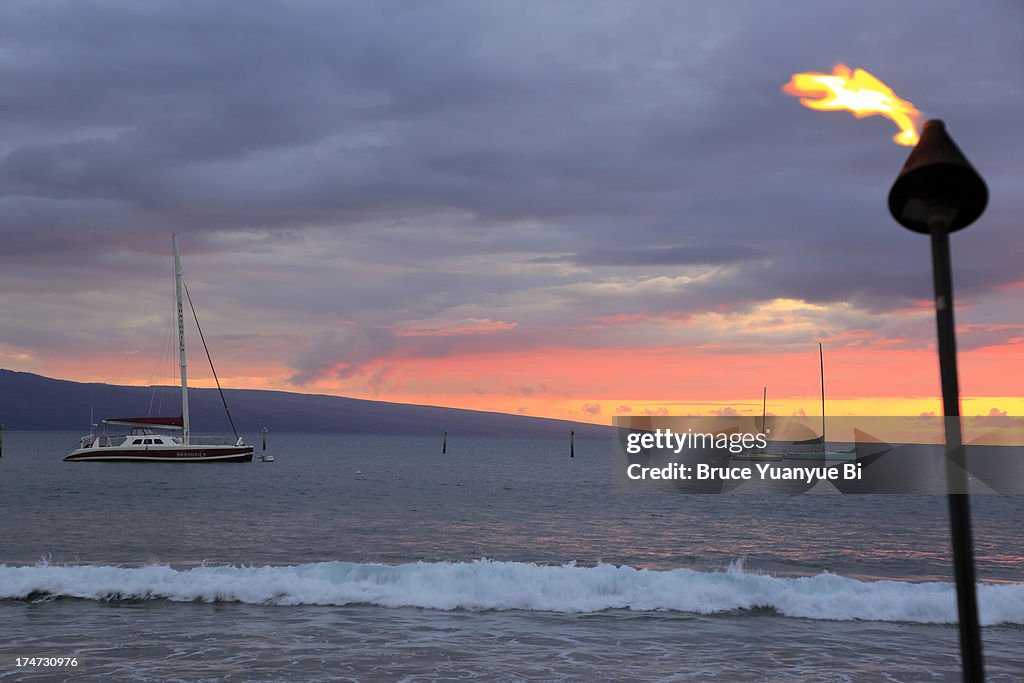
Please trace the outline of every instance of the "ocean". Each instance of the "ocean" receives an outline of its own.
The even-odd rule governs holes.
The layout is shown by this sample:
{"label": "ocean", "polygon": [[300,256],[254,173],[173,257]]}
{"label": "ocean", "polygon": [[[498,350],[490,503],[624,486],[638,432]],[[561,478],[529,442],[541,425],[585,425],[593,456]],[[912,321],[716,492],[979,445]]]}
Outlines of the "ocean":
{"label": "ocean", "polygon": [[[945,497],[920,495],[695,495],[623,492],[613,484],[611,440],[576,439],[574,459],[566,440],[449,437],[446,455],[438,437],[270,434],[274,463],[202,464],[63,463],[79,433],[7,431],[0,469],[0,680],[262,681],[959,681],[958,646]],[[1024,681],[1024,497],[972,496],[983,639],[989,681]],[[75,666],[41,666],[56,657],[75,658]]]}

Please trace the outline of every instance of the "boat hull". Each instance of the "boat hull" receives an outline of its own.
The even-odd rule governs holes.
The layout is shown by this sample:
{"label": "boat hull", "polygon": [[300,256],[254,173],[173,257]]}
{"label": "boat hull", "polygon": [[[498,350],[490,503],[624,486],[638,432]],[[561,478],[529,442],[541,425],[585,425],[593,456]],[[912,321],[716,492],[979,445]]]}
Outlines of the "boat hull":
{"label": "boat hull", "polygon": [[152,448],[146,449],[117,447],[77,449],[66,456],[63,461],[82,461],[111,462],[117,461],[193,463],[204,462],[250,462],[253,457],[253,446],[198,446],[194,445],[186,447],[180,446],[164,448]]}
{"label": "boat hull", "polygon": [[782,456],[785,460],[802,461],[843,462],[853,462],[857,460],[857,453],[854,451],[841,451],[837,452],[833,451],[824,452],[820,451],[797,451],[783,453]]}
{"label": "boat hull", "polygon": [[765,462],[777,462],[783,460],[783,456],[779,454],[753,453],[742,453],[738,454],[731,454],[729,460],[742,461]]}

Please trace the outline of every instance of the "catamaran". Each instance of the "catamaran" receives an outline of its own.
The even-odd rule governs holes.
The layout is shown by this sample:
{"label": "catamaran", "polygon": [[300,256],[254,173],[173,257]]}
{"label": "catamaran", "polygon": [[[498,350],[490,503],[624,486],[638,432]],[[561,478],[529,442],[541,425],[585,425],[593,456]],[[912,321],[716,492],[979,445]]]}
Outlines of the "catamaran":
{"label": "catamaran", "polygon": [[[191,436],[189,414],[183,304],[182,268],[176,235],[172,235],[172,246],[174,262],[176,307],[180,369],[181,415],[169,417],[125,417],[105,419],[103,424],[130,427],[129,434],[113,435],[92,433],[81,438],[80,445],[67,454],[64,461],[128,461],[151,462],[245,462],[253,459],[253,447],[245,444],[243,438],[238,436],[235,430],[235,444],[205,443]],[[164,434],[165,430],[180,431],[180,435]],[[222,390],[221,397],[227,411],[227,404]],[[214,369],[214,377],[220,390],[219,380]],[[234,431],[234,424],[228,411],[228,418]],[[197,328],[203,336],[196,317]]]}

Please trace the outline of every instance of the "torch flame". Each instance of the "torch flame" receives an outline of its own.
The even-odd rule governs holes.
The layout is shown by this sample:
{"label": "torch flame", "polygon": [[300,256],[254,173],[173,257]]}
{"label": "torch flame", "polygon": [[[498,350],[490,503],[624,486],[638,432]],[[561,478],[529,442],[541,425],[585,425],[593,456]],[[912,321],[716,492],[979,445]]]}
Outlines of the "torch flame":
{"label": "torch flame", "polygon": [[861,69],[851,70],[843,64],[836,64],[832,74],[810,72],[794,74],[789,82],[782,87],[784,92],[799,97],[801,104],[809,108],[819,110],[847,110],[859,118],[878,114],[889,118],[901,129],[893,138],[898,145],[915,146],[919,139],[917,123],[922,114],[911,103],[896,96],[893,90],[868,72]]}

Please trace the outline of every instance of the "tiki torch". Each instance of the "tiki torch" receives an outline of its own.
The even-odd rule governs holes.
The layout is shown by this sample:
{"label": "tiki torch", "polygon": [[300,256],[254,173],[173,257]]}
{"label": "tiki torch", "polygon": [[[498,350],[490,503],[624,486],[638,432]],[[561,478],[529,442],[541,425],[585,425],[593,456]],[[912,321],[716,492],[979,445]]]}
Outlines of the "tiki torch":
{"label": "tiki torch", "polygon": [[983,213],[989,196],[984,182],[954,143],[939,120],[926,121],[919,137],[916,125],[921,113],[911,103],[896,96],[891,88],[864,69],[852,69],[838,63],[831,74],[812,72],[794,74],[782,91],[800,98],[802,105],[815,110],[851,112],[859,118],[878,115],[891,119],[901,130],[893,138],[898,145],[914,146],[888,197],[889,209],[895,220],[908,229],[931,236],[931,243],[946,447],[948,494],[964,681],[973,682],[984,680],[978,615],[965,458],[962,444],[955,342],[949,234],[968,226]]}
{"label": "tiki torch", "polygon": [[910,230],[930,235],[946,447],[948,494],[964,681],[982,681],[984,676],[977,606],[971,525],[964,451],[962,445],[954,321],[953,292],[950,259],[949,233],[966,228],[981,215],[987,205],[988,195],[985,183],[949,136],[942,121],[930,120],[924,124],[920,140],[912,150],[889,195],[888,201],[890,212],[897,222]]}

